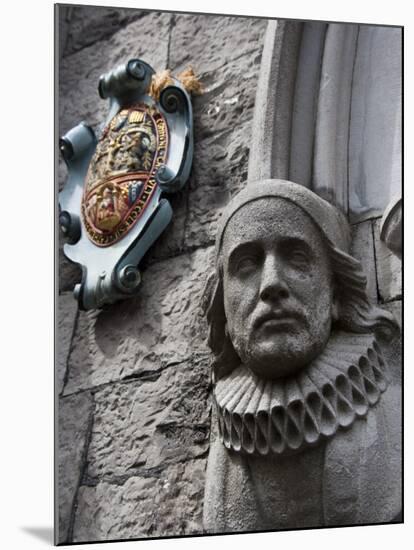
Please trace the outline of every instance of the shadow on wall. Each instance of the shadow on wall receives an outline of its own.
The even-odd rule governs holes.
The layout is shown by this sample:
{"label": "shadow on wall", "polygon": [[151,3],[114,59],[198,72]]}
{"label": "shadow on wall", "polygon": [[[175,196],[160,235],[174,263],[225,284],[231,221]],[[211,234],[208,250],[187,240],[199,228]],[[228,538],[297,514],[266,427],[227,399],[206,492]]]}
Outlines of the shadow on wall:
{"label": "shadow on wall", "polygon": [[26,533],[33,536],[33,537],[45,542],[53,546],[54,541],[53,536],[54,532],[53,527],[21,527],[21,530]]}

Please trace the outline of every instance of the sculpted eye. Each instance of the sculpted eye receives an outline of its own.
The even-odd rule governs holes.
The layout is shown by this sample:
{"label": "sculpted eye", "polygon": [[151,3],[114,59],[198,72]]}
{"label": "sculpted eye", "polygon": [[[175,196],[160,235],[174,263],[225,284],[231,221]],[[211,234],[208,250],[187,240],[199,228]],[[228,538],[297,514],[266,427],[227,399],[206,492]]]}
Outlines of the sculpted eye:
{"label": "sculpted eye", "polygon": [[238,260],[236,267],[237,272],[242,274],[246,274],[252,271],[257,267],[258,259],[257,257],[253,256],[244,256]]}
{"label": "sculpted eye", "polygon": [[310,260],[309,256],[306,251],[298,248],[296,248],[289,251],[288,258],[289,262],[294,266],[300,268],[298,269],[303,269],[307,268],[310,264]]}
{"label": "sculpted eye", "polygon": [[250,243],[245,243],[233,250],[229,258],[229,273],[235,276],[241,276],[241,277],[249,275],[257,270],[263,261],[263,250],[259,247],[255,246]]}

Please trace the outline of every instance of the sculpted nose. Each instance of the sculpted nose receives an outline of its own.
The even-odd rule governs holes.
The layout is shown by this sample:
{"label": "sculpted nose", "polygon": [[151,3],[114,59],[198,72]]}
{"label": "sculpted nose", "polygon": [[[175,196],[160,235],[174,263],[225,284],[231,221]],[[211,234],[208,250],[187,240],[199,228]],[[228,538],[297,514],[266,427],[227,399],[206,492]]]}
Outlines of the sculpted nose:
{"label": "sculpted nose", "polygon": [[275,256],[271,255],[266,257],[263,267],[260,291],[260,297],[263,301],[268,302],[277,301],[284,298],[288,298],[289,294],[288,287],[285,280],[282,267]]}

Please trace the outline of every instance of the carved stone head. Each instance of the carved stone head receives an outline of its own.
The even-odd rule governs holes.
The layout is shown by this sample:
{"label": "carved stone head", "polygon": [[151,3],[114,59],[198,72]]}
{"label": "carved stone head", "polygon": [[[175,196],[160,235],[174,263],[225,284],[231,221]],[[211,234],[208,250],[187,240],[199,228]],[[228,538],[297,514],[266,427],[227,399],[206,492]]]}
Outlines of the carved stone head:
{"label": "carved stone head", "polygon": [[328,250],[320,230],[308,215],[299,207],[284,198],[275,197],[259,199],[248,203],[231,217],[224,232],[222,246],[222,259],[224,303],[228,334],[241,361],[259,376],[272,379],[293,374],[319,355],[325,346],[330,334],[333,303],[333,279]]}
{"label": "carved stone head", "polygon": [[[393,470],[399,456],[398,429],[390,414],[398,405],[378,336],[392,336],[398,327],[390,314],[370,303],[366,290],[366,279],[360,262],[349,254],[349,228],[345,217],[334,207],[311,191],[294,183],[277,179],[248,184],[229,204],[222,215],[216,241],[216,267],[207,284],[204,303],[209,327],[209,344],[214,354],[213,377],[214,426],[208,462],[204,508],[204,525],[207,531],[222,532],[317,525],[334,521],[343,524],[347,517],[343,504],[376,500],[376,507],[356,505],[351,508],[368,510],[361,518],[393,518],[400,508],[398,469]],[[374,456],[380,482],[373,482],[369,474]],[[388,507],[378,504],[385,493],[392,504],[392,511],[382,512]],[[383,492],[384,479],[389,488]],[[366,452],[375,443],[375,451]],[[376,487],[381,487],[372,499]]]}
{"label": "carved stone head", "polygon": [[216,242],[216,272],[210,277],[206,293],[206,308],[210,331],[210,345],[216,357],[216,375],[220,377],[242,363],[258,376],[267,379],[276,379],[295,374],[317,357],[325,347],[334,324],[352,332],[371,332],[376,329],[390,330],[394,326],[390,315],[370,305],[365,290],[366,280],[359,262],[348,254],[349,242],[349,228],[344,216],[334,207],[311,191],[297,184],[280,180],[267,180],[246,186],[230,203],[222,216]]}

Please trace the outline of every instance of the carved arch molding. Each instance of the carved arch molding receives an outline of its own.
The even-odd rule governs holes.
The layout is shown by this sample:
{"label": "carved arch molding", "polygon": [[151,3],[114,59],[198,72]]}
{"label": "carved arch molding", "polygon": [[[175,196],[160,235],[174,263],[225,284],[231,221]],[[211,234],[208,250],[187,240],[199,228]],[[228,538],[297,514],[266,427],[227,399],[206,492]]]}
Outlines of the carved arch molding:
{"label": "carved arch molding", "polygon": [[253,125],[253,136],[249,164],[249,180],[276,178],[291,180],[306,186],[338,206],[347,214],[351,223],[381,216],[390,204],[396,204],[401,196],[401,102],[402,28],[314,22],[277,21],[273,20],[268,23],[264,43]]}

